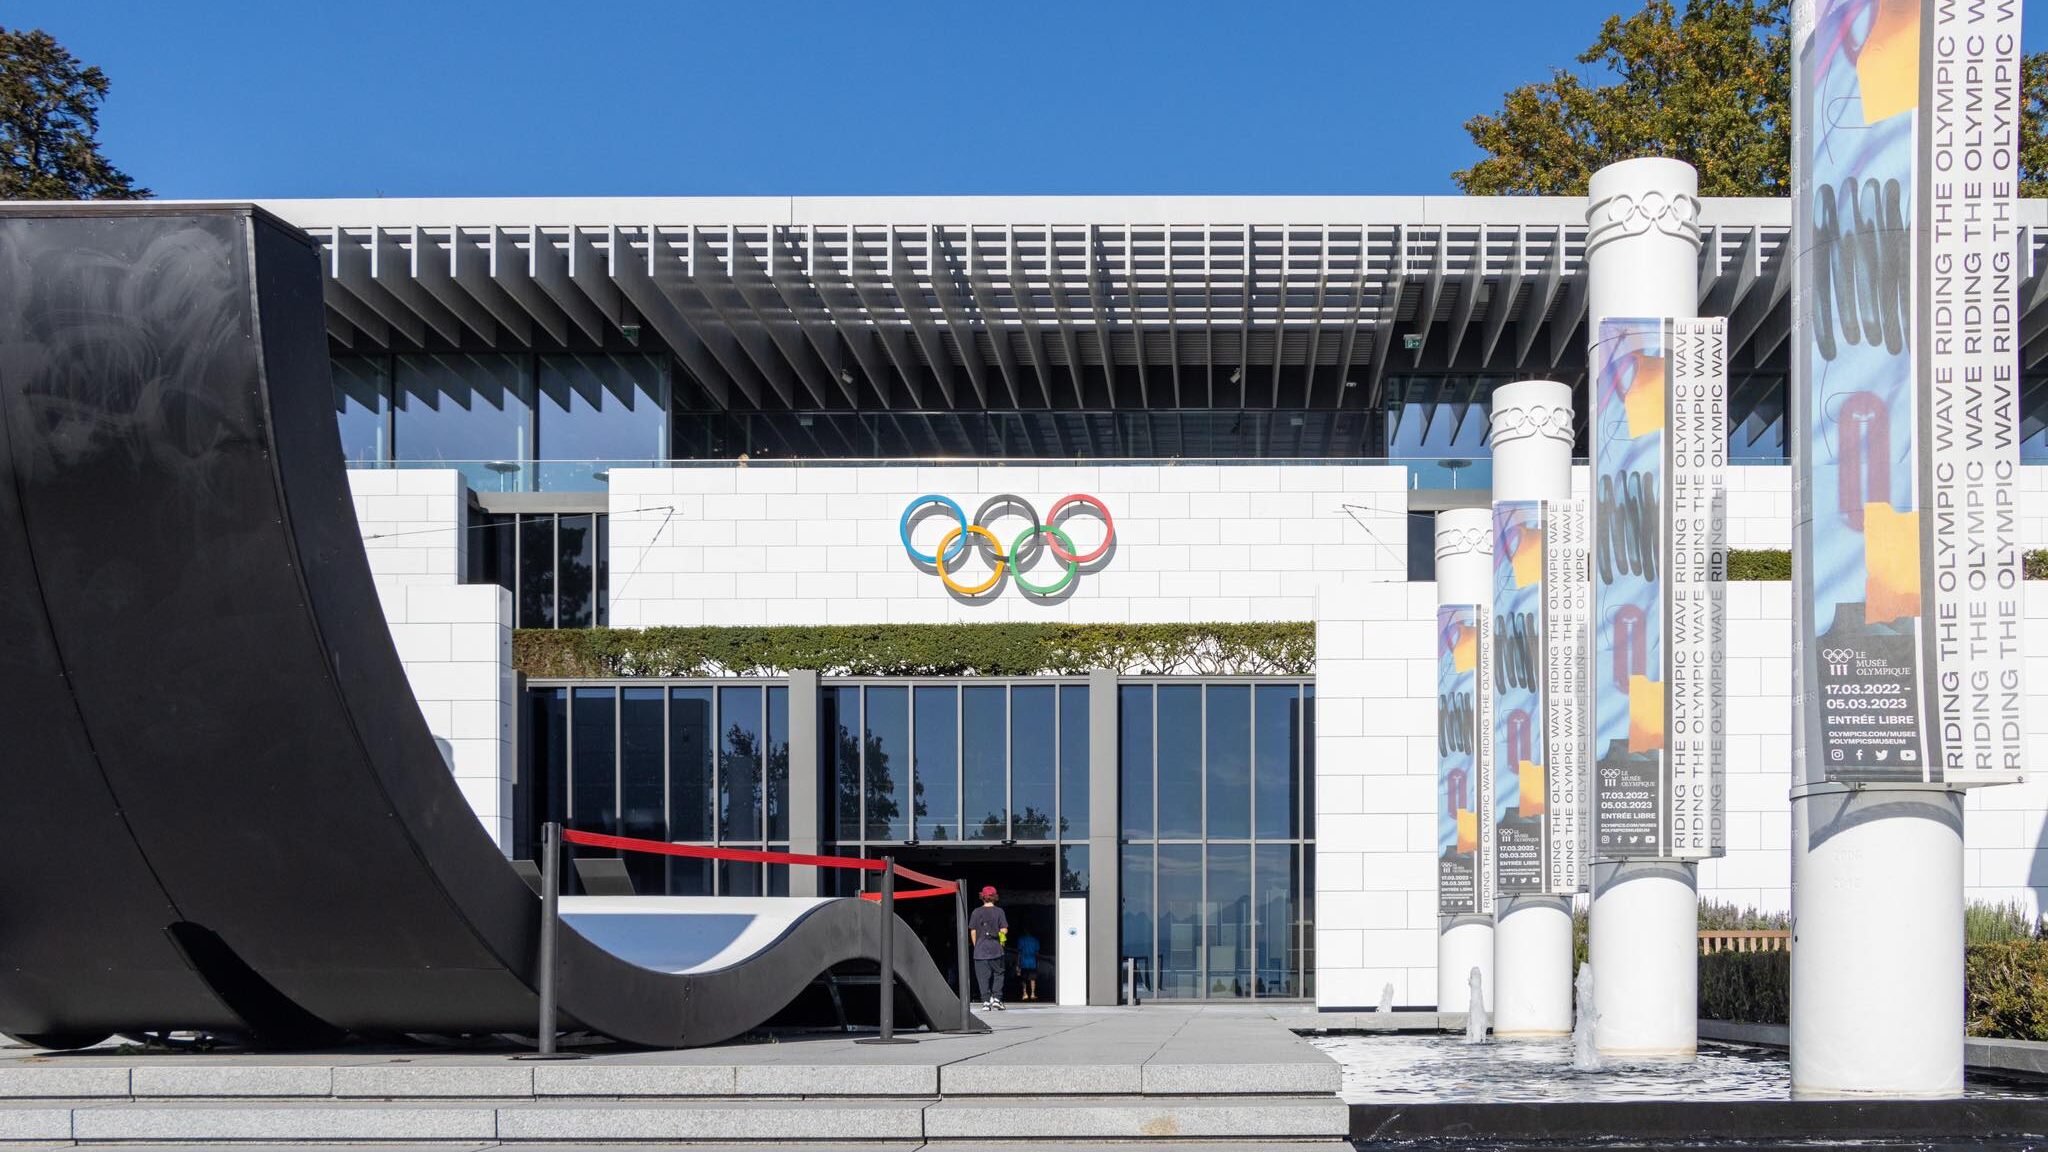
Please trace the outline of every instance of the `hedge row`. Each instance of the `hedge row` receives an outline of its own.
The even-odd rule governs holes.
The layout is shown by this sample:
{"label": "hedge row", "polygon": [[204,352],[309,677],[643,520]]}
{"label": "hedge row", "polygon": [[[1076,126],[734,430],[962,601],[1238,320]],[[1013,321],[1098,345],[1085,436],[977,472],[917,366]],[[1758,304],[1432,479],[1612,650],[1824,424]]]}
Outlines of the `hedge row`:
{"label": "hedge row", "polygon": [[[2048,940],[2021,940],[1966,947],[1967,1032],[1973,1036],[2048,1042]],[[1789,1023],[1790,952],[1720,952],[1699,957],[1699,1015],[1706,1019],[1772,1024]]]}
{"label": "hedge row", "polygon": [[[1785,550],[1762,550],[1730,549],[1728,579],[1735,581],[1764,581],[1791,580],[1791,554]],[[2048,548],[2023,552],[2023,575],[2026,580],[2048,580]]]}
{"label": "hedge row", "polygon": [[850,626],[604,628],[518,631],[514,637],[514,667],[532,677],[695,677],[776,675],[799,669],[834,675],[909,676],[1075,674],[1102,667],[1130,675],[1311,675],[1315,668],[1315,628],[1309,621],[1235,624],[1138,624],[975,623]]}

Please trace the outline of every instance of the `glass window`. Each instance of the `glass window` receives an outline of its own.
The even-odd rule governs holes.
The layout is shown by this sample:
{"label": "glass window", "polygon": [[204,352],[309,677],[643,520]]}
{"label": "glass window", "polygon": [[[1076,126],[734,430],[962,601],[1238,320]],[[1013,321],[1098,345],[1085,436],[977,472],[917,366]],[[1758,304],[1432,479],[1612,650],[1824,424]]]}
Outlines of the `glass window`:
{"label": "glass window", "polygon": [[1120,863],[1120,958],[1133,958],[1136,963],[1140,998],[1151,995],[1155,921],[1154,912],[1154,847],[1149,844],[1123,845]]}
{"label": "glass window", "polygon": [[[530,364],[525,356],[453,354],[398,356],[395,369],[395,458],[402,461],[485,462],[518,465],[531,459],[529,439],[532,415]],[[524,487],[508,480],[517,470],[506,472],[509,488]]]}
{"label": "glass window", "polygon": [[1298,997],[1298,964],[1295,943],[1298,936],[1295,862],[1299,848],[1289,844],[1257,844],[1254,849],[1254,913],[1256,917],[1256,994],[1263,997]]}
{"label": "glass window", "polygon": [[1061,849],[1061,871],[1060,894],[1064,896],[1086,896],[1090,887],[1089,866],[1089,848],[1085,845],[1063,845]]}
{"label": "glass window", "polygon": [[[786,839],[789,835],[789,744],[788,689],[782,686],[769,686],[767,690],[766,785],[767,835],[773,839]],[[776,870],[786,873],[786,867]]]}
{"label": "glass window", "polygon": [[722,736],[719,773],[721,842],[748,841],[762,840],[761,749],[762,690],[758,687],[727,687],[718,689],[719,720]]}
{"label": "glass window", "polygon": [[860,689],[856,687],[832,687],[821,689],[820,732],[824,745],[821,768],[832,782],[835,799],[833,825],[839,840],[858,841],[861,837],[860,718]]}
{"label": "glass window", "polygon": [[747,861],[718,861],[720,896],[758,897],[763,895],[763,864]]}
{"label": "glass window", "polygon": [[1062,685],[1059,690],[1059,708],[1060,750],[1059,754],[1060,808],[1059,830],[1061,838],[1086,839],[1089,831],[1089,759],[1090,745],[1089,690],[1086,685]]}
{"label": "glass window", "polygon": [[864,768],[866,784],[865,838],[872,840],[903,840],[909,838],[910,763],[908,689],[900,686],[878,686],[866,688]]}
{"label": "glass window", "polygon": [[352,464],[378,463],[390,460],[388,438],[390,407],[390,382],[386,359],[379,357],[336,357],[331,362],[337,420],[344,460]]}
{"label": "glass window", "polygon": [[539,360],[538,457],[550,461],[642,461],[667,459],[666,435],[668,380],[661,360],[652,357],[548,356]]}
{"label": "glass window", "polygon": [[915,814],[913,838],[921,840],[959,840],[958,688],[950,686],[920,686],[915,689],[915,773],[914,780]]}
{"label": "glass window", "polygon": [[568,761],[568,691],[564,688],[533,689],[529,697],[529,727],[526,744],[531,759],[519,782],[527,825],[516,833],[521,837],[516,851],[520,858],[535,860],[540,858],[539,844],[540,828],[545,822],[566,823],[566,792]]}
{"label": "glass window", "polygon": [[709,842],[713,839],[712,802],[714,783],[714,733],[711,688],[676,688],[671,690],[670,743],[670,835],[673,840]]}
{"label": "glass window", "polygon": [[[620,815],[622,836],[666,841],[665,722],[665,691],[658,687],[627,687],[620,689]],[[663,890],[665,871],[661,857],[638,853],[623,853],[637,892],[650,893]]]}
{"label": "glass window", "polygon": [[1150,838],[1153,834],[1153,688],[1149,686],[1120,687],[1119,718],[1120,740],[1119,770],[1122,835],[1128,838]]}
{"label": "glass window", "polygon": [[609,626],[609,607],[608,588],[609,514],[593,514],[595,567],[594,592],[595,605],[594,624],[599,627]]}
{"label": "glass window", "polygon": [[1158,750],[1157,774],[1159,834],[1162,839],[1191,839],[1202,837],[1203,778],[1202,751],[1204,728],[1202,720],[1202,687],[1195,685],[1163,685],[1157,688],[1158,717],[1156,739]]}
{"label": "glass window", "polygon": [[1157,995],[1168,998],[1200,998],[1204,988],[1200,969],[1202,932],[1202,845],[1160,845],[1158,851],[1158,916],[1157,943],[1160,966]]}
{"label": "glass window", "polygon": [[570,822],[578,830],[617,834],[617,809],[615,689],[608,688],[576,688],[572,694],[572,788]]}
{"label": "glass window", "polygon": [[1207,829],[1210,837],[1240,838],[1249,837],[1251,820],[1250,753],[1250,687],[1243,685],[1212,685],[1207,688],[1206,717],[1206,747]]}
{"label": "glass window", "polygon": [[555,584],[558,590],[556,626],[566,628],[582,628],[593,626],[595,605],[594,586],[595,536],[594,515],[585,513],[559,515],[557,531],[558,566]]}
{"label": "glass window", "polygon": [[1256,835],[1260,838],[1287,839],[1298,837],[1299,823],[1295,782],[1300,736],[1298,687],[1291,685],[1259,685],[1255,690],[1255,788]]}
{"label": "glass window", "polygon": [[1022,840],[1051,840],[1054,834],[1056,751],[1058,745],[1056,726],[1056,687],[1049,685],[1021,685],[1011,688],[1011,791],[1012,837]]}
{"label": "glass window", "polygon": [[667,873],[667,894],[677,896],[713,896],[713,861],[708,859],[671,857],[666,859]]}
{"label": "glass window", "polygon": [[1250,996],[1252,926],[1250,844],[1211,844],[1208,849],[1208,872],[1204,906],[1207,951],[1206,960],[1207,995],[1213,999]]}
{"label": "glass window", "polygon": [[[1304,839],[1314,835],[1314,814],[1316,810],[1315,780],[1316,776],[1315,685],[1307,683],[1302,689],[1302,772],[1300,778],[1303,798],[1301,808],[1306,815],[1306,823],[1303,832]],[[1313,886],[1308,884],[1305,889],[1312,899]]]}
{"label": "glass window", "polygon": [[554,515],[521,515],[519,519],[519,563],[518,622],[522,628],[551,628],[556,623],[555,572],[556,556],[555,519]]}
{"label": "glass window", "polygon": [[1006,821],[1007,690],[999,686],[965,686],[961,689],[962,701],[963,791],[963,839],[1001,840],[1009,837]]}

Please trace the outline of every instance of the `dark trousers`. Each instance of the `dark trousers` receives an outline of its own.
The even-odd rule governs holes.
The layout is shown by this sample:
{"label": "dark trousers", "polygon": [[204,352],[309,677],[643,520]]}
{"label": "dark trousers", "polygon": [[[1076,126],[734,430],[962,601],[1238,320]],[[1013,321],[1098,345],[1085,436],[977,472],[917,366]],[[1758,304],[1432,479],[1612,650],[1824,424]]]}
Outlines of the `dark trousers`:
{"label": "dark trousers", "polygon": [[1001,999],[1003,990],[1004,963],[1001,957],[988,959],[976,958],[973,962],[976,980],[981,1000]]}

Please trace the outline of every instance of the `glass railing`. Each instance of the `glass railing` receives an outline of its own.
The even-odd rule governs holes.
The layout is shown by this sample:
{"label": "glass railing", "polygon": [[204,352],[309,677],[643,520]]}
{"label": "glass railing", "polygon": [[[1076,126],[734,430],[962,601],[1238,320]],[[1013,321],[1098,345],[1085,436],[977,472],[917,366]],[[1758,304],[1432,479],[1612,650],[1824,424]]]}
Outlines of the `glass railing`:
{"label": "glass railing", "polygon": [[555,493],[606,492],[614,469],[644,469],[676,467],[678,462],[642,459],[593,461],[589,460],[465,460],[349,461],[351,469],[380,470],[452,470],[460,473],[474,492],[485,493],[551,492]]}

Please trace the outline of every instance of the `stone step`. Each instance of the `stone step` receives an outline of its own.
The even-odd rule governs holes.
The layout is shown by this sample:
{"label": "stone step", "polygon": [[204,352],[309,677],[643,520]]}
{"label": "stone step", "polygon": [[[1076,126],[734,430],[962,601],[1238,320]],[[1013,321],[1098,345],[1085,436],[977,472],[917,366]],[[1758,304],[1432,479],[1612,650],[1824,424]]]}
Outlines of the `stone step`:
{"label": "stone step", "polygon": [[1113,1060],[1104,1055],[999,1052],[947,1064],[762,1063],[731,1065],[660,1063],[378,1063],[357,1065],[173,1063],[112,1066],[64,1064],[0,1066],[0,1101],[60,1100],[506,1100],[645,1098],[1031,1096],[1244,1096],[1333,1094],[1341,1090],[1342,1069],[1320,1054],[1248,1053],[1244,1063]]}
{"label": "stone step", "polygon": [[1011,1097],[955,1099],[734,1099],[563,1101],[447,1100],[443,1101],[231,1100],[183,1101],[35,1101],[0,1104],[0,1142],[173,1143],[352,1142],[455,1144],[609,1142],[829,1141],[836,1144],[936,1141],[983,1147],[994,1136],[1043,1149],[1042,1140],[1288,1140],[1341,1138],[1348,1130],[1349,1109],[1331,1096],[1235,1098]]}

